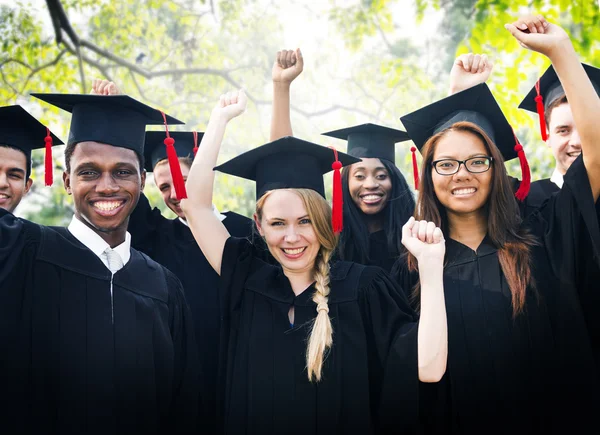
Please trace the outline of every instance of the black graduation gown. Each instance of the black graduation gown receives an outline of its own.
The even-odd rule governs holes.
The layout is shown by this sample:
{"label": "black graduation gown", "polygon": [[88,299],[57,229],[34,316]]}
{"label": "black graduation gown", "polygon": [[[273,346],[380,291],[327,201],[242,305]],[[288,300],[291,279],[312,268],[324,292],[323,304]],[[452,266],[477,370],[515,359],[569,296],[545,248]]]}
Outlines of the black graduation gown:
{"label": "black graduation gown", "polygon": [[[531,265],[536,288],[527,288],[526,312],[513,319],[510,290],[499,264],[497,250],[486,236],[476,252],[454,240],[447,240],[444,278],[449,340],[447,373],[439,384],[421,385],[421,416],[424,433],[457,434],[596,433],[583,430],[597,411],[598,375],[593,356],[599,345],[598,336],[598,321],[588,322],[588,316],[600,317],[599,282],[591,283],[589,277],[598,276],[600,239],[597,211],[594,207],[589,183],[583,162],[579,160],[575,162],[565,178],[565,186],[524,222],[540,244],[532,249]],[[415,275],[401,268],[397,277],[404,288],[411,288]]]}
{"label": "black graduation gown", "polygon": [[526,199],[525,210],[525,217],[532,213],[541,207],[544,202],[553,194],[561,190],[554,182],[549,179],[543,179],[531,183],[529,195]]}
{"label": "black graduation gown", "polygon": [[[415,422],[418,402],[417,331],[414,314],[402,292],[382,269],[345,262],[336,262],[332,267],[329,312],[333,327],[333,346],[324,364],[322,382],[309,383],[305,366],[305,355],[309,328],[316,315],[316,306],[312,300],[314,285],[295,297],[288,280],[279,267],[265,263],[250,241],[231,237],[226,241],[221,270],[222,313],[220,375],[220,397],[226,434],[349,434],[398,433]],[[290,326],[288,312],[292,305],[295,313],[295,324]]]}
{"label": "black graduation gown", "polygon": [[63,228],[43,227],[15,217],[0,209],[0,383],[2,391],[0,402],[0,432],[7,434],[139,434],[192,433],[196,430],[199,365],[191,318],[179,280],[171,272],[132,248],[130,261],[113,276],[113,302],[110,295],[111,273],[97,256]]}
{"label": "black graduation gown", "polygon": [[369,253],[370,265],[376,266],[380,267],[388,272],[390,272],[397,259],[397,257],[390,254],[388,247],[386,234],[384,230],[380,230],[369,235]]}
{"label": "black graduation gown", "polygon": [[[168,219],[163,216],[159,209],[151,207],[146,196],[142,194],[137,206],[131,216],[128,230],[132,237],[132,246],[148,255],[154,260],[166,267],[181,280],[192,315],[203,374],[203,385],[200,404],[201,424],[204,432],[214,432],[216,383],[219,331],[218,287],[219,277],[209,264],[196,242],[190,229],[178,219]],[[231,212],[226,212],[223,223],[231,235],[238,237],[250,237],[252,232],[252,221],[244,216]]]}

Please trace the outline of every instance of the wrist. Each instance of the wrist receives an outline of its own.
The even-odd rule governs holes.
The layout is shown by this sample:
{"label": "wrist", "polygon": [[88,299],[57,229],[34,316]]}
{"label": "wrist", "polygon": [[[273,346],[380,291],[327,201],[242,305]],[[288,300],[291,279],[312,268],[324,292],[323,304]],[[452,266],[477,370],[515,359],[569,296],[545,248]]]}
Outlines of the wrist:
{"label": "wrist", "polygon": [[273,80],[273,86],[275,90],[289,90],[290,86],[291,86],[291,82],[287,81],[283,81]]}
{"label": "wrist", "polygon": [[559,60],[567,54],[576,53],[571,41],[569,37],[565,37],[551,47],[546,55],[553,63],[557,60]]}

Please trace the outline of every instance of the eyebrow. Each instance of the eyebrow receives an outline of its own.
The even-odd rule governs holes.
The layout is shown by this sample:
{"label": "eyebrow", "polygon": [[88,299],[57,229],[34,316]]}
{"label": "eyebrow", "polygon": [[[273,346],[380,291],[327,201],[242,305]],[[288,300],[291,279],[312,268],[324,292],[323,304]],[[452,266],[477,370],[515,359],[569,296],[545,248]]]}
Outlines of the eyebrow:
{"label": "eyebrow", "polygon": [[[356,172],[362,170],[366,171],[367,169],[366,167],[360,166],[353,169],[353,172]],[[386,170],[388,169],[383,166],[379,166],[379,167],[374,168],[375,171],[384,170],[388,171]]]}
{"label": "eyebrow", "polygon": [[[274,217],[272,218],[267,218],[268,221],[273,221],[277,220],[282,221],[286,221],[286,219],[284,218]],[[296,219],[297,220],[299,220],[304,219],[309,217],[308,214],[305,215]]]}
{"label": "eyebrow", "polygon": [[17,167],[12,167],[7,170],[7,172],[17,172],[24,175],[27,172],[21,168]]}
{"label": "eyebrow", "polygon": [[[447,156],[443,155],[433,160],[440,160],[449,159],[456,160],[460,160],[455,157],[451,156]],[[488,157],[487,154],[481,153],[476,153],[471,155],[466,158],[467,159],[475,157]]]}
{"label": "eyebrow", "polygon": [[[90,167],[97,168],[101,165],[97,162],[93,161],[85,161],[81,163],[75,168],[75,171],[82,170],[80,169]],[[122,167],[137,168],[139,167],[135,164],[128,162],[118,162],[114,164],[114,167]]]}
{"label": "eyebrow", "polygon": [[567,124],[562,124],[564,125],[559,125],[554,128],[555,131],[560,129],[567,128],[571,128],[571,125]]}

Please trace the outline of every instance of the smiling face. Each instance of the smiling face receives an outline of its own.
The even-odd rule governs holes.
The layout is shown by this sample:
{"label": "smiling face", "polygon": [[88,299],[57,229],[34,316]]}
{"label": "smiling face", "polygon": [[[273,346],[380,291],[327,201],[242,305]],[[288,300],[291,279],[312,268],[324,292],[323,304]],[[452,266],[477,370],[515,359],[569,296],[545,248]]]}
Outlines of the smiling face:
{"label": "smiling face", "polygon": [[351,198],[359,209],[364,213],[370,215],[374,215],[380,213],[386,206],[392,191],[392,184],[390,175],[380,159],[374,158],[362,158],[362,161],[354,164],[349,167],[348,187]]}
{"label": "smiling face", "polygon": [[[154,167],[153,172],[154,180],[161,193],[163,200],[169,209],[173,211],[180,218],[185,219],[185,216],[180,206],[180,201],[176,196],[175,190],[173,184],[170,168],[167,160],[162,160]],[[186,181],[191,167],[180,157],[180,166],[184,181]]]}
{"label": "smiling face", "polygon": [[127,149],[94,142],[82,142],[77,144],[70,159],[70,165],[71,171],[63,174],[64,185],[68,193],[73,195],[76,217],[95,231],[112,246],[114,239],[124,238],[129,216],[136,205],[145,181],[145,172],[140,173],[140,163],[134,151]]}
{"label": "smiling face", "polygon": [[548,138],[547,143],[551,148],[556,161],[556,167],[559,172],[564,175],[573,162],[581,153],[581,144],[580,137],[574,122],[571,109],[569,104],[565,102],[553,108],[550,115],[548,130]]}
{"label": "smiling face", "polygon": [[32,183],[31,178],[27,178],[27,159],[24,153],[16,149],[0,145],[0,207],[12,213],[16,208],[26,193],[30,190]]}
{"label": "smiling face", "polygon": [[301,272],[312,272],[317,255],[321,247],[312,221],[300,196],[291,190],[281,189],[270,192],[262,205],[260,216],[255,215],[255,221],[260,234],[265,240],[271,254],[282,266],[286,270],[296,273]]}
{"label": "smiling face", "polygon": [[[455,175],[440,175],[431,167],[434,191],[439,201],[449,212],[461,215],[466,214],[481,213],[490,195],[493,167],[482,173],[469,173],[463,164]],[[444,159],[464,160],[469,158],[490,155],[483,141],[473,133],[465,131],[450,131],[439,139],[436,145],[433,157],[433,161]]]}

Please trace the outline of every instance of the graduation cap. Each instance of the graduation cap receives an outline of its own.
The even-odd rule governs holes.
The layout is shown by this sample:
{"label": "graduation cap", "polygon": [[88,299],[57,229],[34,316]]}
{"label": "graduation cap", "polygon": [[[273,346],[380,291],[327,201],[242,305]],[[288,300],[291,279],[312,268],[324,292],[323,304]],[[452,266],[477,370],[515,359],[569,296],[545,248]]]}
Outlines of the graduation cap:
{"label": "graduation cap", "polygon": [[344,153],[338,153],[335,149],[319,145],[289,136],[287,136],[244,153],[213,169],[250,180],[256,181],[256,198],[258,199],[270,190],[290,188],[305,188],[314,190],[325,198],[323,175],[334,169],[332,211],[332,224],[334,232],[339,233],[342,228],[342,193],[340,168],[361,161]]}
{"label": "graduation cap", "polygon": [[177,196],[181,199],[185,197],[185,187],[174,146],[174,141],[169,135],[167,123],[176,124],[184,123],[126,95],[64,94],[31,93],[31,95],[66,111],[72,113],[68,144],[92,141],[133,150],[140,155],[144,155],[145,129],[147,125],[159,125],[164,123],[166,130],[166,136],[164,140]]}
{"label": "graduation cap", "polygon": [[[535,85],[523,100],[518,107],[539,114],[540,132],[543,140],[547,141],[547,135],[545,117],[545,112],[551,104],[565,95],[564,89],[561,84],[555,70],[551,65],[537,81]],[[597,93],[600,95],[600,69],[594,67],[583,63],[582,65]]]}
{"label": "graduation cap", "polygon": [[[352,156],[360,158],[373,158],[384,159],[393,163],[395,162],[395,143],[402,142],[411,139],[406,132],[370,123],[366,123],[355,126],[323,133],[324,135],[341,139],[348,141],[347,153]],[[413,162],[413,169],[417,167],[415,154],[416,148],[411,147]],[[418,188],[418,178],[415,178],[415,188]],[[418,168],[416,173],[418,174]]]}
{"label": "graduation cap", "polygon": [[[19,105],[10,106],[0,107],[0,144],[4,145],[8,145],[21,151],[25,154],[27,162],[31,162],[31,152],[35,149],[45,148],[45,185],[50,186],[53,182],[53,173],[52,146],[64,143],[46,127]],[[27,168],[27,174],[31,168]]]}
{"label": "graduation cap", "polygon": [[[147,172],[152,172],[157,163],[167,158],[167,153],[164,145],[165,133],[158,131],[147,131],[145,135],[144,155],[145,157],[145,168]],[[191,131],[181,132],[182,131],[175,132],[171,131],[170,135],[175,141],[174,147],[177,153],[178,157],[189,157],[194,158],[198,149],[198,144],[203,136],[202,132]]]}
{"label": "graduation cap", "polygon": [[447,97],[400,118],[414,143],[421,150],[430,137],[450,127],[457,122],[470,122],[480,127],[498,147],[505,161],[511,160],[518,157],[521,165],[522,175],[522,181],[515,195],[520,200],[524,200],[529,193],[530,177],[530,170],[522,147],[494,97],[487,85],[483,83]]}

